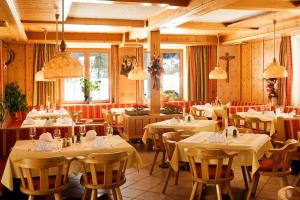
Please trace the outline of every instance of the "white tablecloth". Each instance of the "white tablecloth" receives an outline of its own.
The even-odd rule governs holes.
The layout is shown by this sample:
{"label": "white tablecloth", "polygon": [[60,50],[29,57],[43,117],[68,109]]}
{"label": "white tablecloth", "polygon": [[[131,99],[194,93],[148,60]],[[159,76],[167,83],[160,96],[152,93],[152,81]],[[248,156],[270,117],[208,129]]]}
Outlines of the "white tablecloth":
{"label": "white tablecloth", "polygon": [[69,127],[75,124],[70,117],[67,117],[66,120],[62,119],[56,119],[56,121],[54,122],[50,120],[50,122],[45,119],[30,119],[30,120],[26,118],[23,122],[21,126],[21,128],[29,128],[46,127],[57,127],[55,126],[64,127]]}
{"label": "white tablecloth", "polygon": [[213,118],[211,119],[216,120],[219,118],[217,117],[222,117],[224,113],[224,107],[222,106],[214,106],[198,105],[193,105],[192,107],[198,110],[204,110],[204,117]]}
{"label": "white tablecloth", "polygon": [[67,110],[63,109],[61,110],[53,110],[53,112],[47,112],[46,110],[40,111],[31,111],[27,114],[26,118],[52,118],[65,117],[69,116],[69,114]]}

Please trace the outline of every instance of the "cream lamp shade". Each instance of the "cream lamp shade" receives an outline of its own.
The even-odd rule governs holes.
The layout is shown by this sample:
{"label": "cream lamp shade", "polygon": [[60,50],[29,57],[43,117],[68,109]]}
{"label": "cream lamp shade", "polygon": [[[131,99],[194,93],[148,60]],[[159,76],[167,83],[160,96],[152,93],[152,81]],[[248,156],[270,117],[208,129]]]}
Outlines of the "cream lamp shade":
{"label": "cream lamp shade", "polygon": [[71,57],[70,53],[68,52],[61,52],[48,62],[44,70],[44,78],[49,79],[56,78],[60,79],[61,78],[75,78],[84,77],[85,73],[85,69],[84,68],[79,61]]}
{"label": "cream lamp shade", "polygon": [[263,74],[263,76],[265,79],[278,78],[286,78],[288,74],[286,69],[285,67],[280,65],[277,63],[275,57],[273,61],[267,68],[266,68]]}
{"label": "cream lamp shade", "polygon": [[55,79],[45,79],[44,76],[44,72],[43,67],[40,71],[36,72],[35,77],[35,81],[47,82],[48,80],[48,82],[55,81],[57,80]]}
{"label": "cream lamp shade", "polygon": [[226,71],[221,68],[222,67],[216,66],[209,74],[209,79],[227,79],[227,75]]}

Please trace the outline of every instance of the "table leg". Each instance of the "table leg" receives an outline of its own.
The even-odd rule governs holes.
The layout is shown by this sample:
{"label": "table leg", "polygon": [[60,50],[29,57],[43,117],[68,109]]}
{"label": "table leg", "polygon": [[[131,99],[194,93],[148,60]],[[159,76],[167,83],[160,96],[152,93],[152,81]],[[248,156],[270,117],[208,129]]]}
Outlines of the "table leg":
{"label": "table leg", "polygon": [[241,166],[243,176],[245,187],[248,191],[249,186],[248,188],[248,181],[246,171],[246,167],[245,166]]}

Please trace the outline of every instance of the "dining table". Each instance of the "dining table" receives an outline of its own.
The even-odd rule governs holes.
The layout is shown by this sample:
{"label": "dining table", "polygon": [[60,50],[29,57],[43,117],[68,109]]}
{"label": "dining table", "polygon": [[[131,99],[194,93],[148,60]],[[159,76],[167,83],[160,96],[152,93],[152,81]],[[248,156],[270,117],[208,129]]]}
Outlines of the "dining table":
{"label": "dining table", "polygon": [[39,110],[33,109],[27,114],[26,118],[30,118],[34,119],[53,118],[65,117],[69,117],[70,115],[68,111],[66,109],[62,108],[58,110],[57,109],[51,110]]}
{"label": "dining table", "polygon": [[221,133],[209,132],[202,132],[191,136],[176,143],[176,145],[170,164],[174,171],[179,171],[179,162],[188,162],[187,151],[190,148],[211,149],[219,149],[230,152],[235,152],[239,154],[234,158],[233,162],[233,166],[238,166],[242,168],[243,175],[246,188],[248,188],[248,183],[245,171],[247,167],[251,167],[252,171],[251,170],[252,176],[259,168],[259,160],[265,156],[269,157],[270,155],[267,151],[273,147],[272,145],[270,136],[263,134],[249,134],[251,133],[238,134],[237,137],[230,136],[226,137],[224,141],[218,140],[212,140],[213,136]]}
{"label": "dining table", "polygon": [[192,109],[195,109],[196,112],[202,110],[204,111],[203,116],[204,114],[204,117],[210,118],[214,120],[216,120],[221,117],[223,117],[225,111],[224,105],[194,105],[193,104]]}
{"label": "dining table", "polygon": [[[20,173],[17,167],[13,163],[18,160],[26,158],[48,158],[62,156],[75,158],[78,157],[87,156],[92,153],[100,153],[127,152],[129,156],[127,168],[136,168],[138,169],[142,167],[142,161],[140,156],[136,149],[119,136],[117,135],[112,135],[110,136],[96,136],[91,139],[84,137],[80,143],[74,143],[70,146],[62,148],[60,146],[60,141],[55,139],[48,144],[52,146],[52,148],[43,150],[41,149],[37,149],[37,145],[39,142],[39,140],[18,140],[12,149],[10,153],[2,176],[1,183],[10,190],[13,191],[13,178],[20,178]],[[73,174],[78,175],[81,171],[81,167],[79,162],[76,159],[71,162],[69,174]],[[55,174],[55,171],[50,172],[50,174]],[[38,171],[37,173],[32,176],[38,175]]]}
{"label": "dining table", "polygon": [[277,126],[277,121],[278,117],[287,118],[292,118],[295,116],[291,113],[275,113],[272,111],[248,111],[246,112],[237,112],[236,114],[245,119],[248,118],[257,118],[265,122],[269,122],[269,124],[267,128],[270,133],[270,137],[271,136],[276,132]]}
{"label": "dining table", "polygon": [[50,119],[41,119],[37,118],[31,119],[33,118],[27,118],[22,122],[21,127],[22,128],[31,128],[48,127],[68,127],[75,126],[75,124],[73,121],[71,117],[62,117],[64,118]]}
{"label": "dining table", "polygon": [[185,131],[187,135],[188,134],[192,135],[203,131],[210,131],[214,132],[219,130],[219,127],[216,121],[212,120],[193,120],[189,121],[181,120],[177,120],[173,118],[174,119],[170,119],[154,123],[149,124],[144,127],[144,133],[142,139],[143,143],[146,144],[148,139],[152,139],[153,137],[153,130],[156,129],[166,129],[171,128],[175,130],[180,130]]}

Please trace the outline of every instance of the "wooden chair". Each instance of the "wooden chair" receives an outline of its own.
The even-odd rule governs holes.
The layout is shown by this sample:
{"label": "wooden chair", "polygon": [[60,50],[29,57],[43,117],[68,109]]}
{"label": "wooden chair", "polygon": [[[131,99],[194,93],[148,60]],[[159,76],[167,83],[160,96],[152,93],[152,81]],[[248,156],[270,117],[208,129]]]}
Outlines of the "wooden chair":
{"label": "wooden chair", "polygon": [[271,122],[267,121],[262,121],[261,119],[254,117],[249,117],[245,118],[245,127],[252,130],[253,132],[254,133],[265,134],[269,135],[268,126]]}
{"label": "wooden chair", "polygon": [[117,133],[122,133],[124,129],[124,127],[123,123],[115,123],[117,122],[113,119],[113,115],[111,111],[109,110],[101,109],[103,110],[102,113],[103,117],[105,122],[109,124],[109,126],[113,127],[115,131],[119,132]]}
{"label": "wooden chair", "polygon": [[128,154],[125,152],[118,152],[116,153],[95,153],[91,154],[85,158],[78,158],[81,164],[82,168],[82,176],[80,180],[81,184],[83,184],[86,189],[82,199],[86,199],[88,193],[91,191],[91,200],[97,200],[97,189],[108,189],[112,190],[113,196],[115,200],[122,200],[122,194],[121,196],[120,186],[124,184],[126,180],[125,175],[126,168],[128,160]]}
{"label": "wooden chair", "polygon": [[272,153],[272,157],[268,159],[261,160],[259,161],[260,165],[260,167],[253,177],[253,180],[247,195],[247,200],[250,200],[252,194],[255,195],[256,189],[261,175],[264,176],[276,177],[280,178],[280,186],[283,187],[288,185],[288,182],[287,177],[291,172],[290,165],[293,154],[297,149],[297,141],[293,139],[291,139],[284,142],[273,142],[276,144],[281,146],[281,148],[275,148],[269,149],[269,152]]}
{"label": "wooden chair", "polygon": [[[167,155],[169,161],[172,159],[174,151],[176,146],[176,142],[177,142],[187,137],[187,135],[185,135],[183,131],[179,131],[177,132],[168,132],[163,134],[163,141]],[[174,174],[176,175],[175,181],[175,185],[179,184],[178,183],[179,171],[175,173],[171,166],[169,166],[169,171],[164,184],[163,188],[162,193],[165,193],[169,180],[171,175]],[[185,165],[188,163],[184,163]]]}
{"label": "wooden chair", "polygon": [[244,127],[244,123],[245,119],[239,115],[235,114],[232,114],[230,117],[230,119],[232,123],[235,127],[240,128]]}
{"label": "wooden chair", "polygon": [[195,117],[193,118],[196,120],[207,120],[208,118],[204,116],[205,112],[205,110],[203,109],[199,109],[192,107],[190,111],[190,114]]}
{"label": "wooden chair", "polygon": [[[42,196],[47,195],[54,194],[55,200],[62,200],[60,192],[66,189],[68,184],[68,175],[70,164],[73,159],[68,159],[64,157],[52,157],[54,158],[32,159],[23,159],[18,161],[14,161],[14,165],[15,165],[20,169],[21,183],[20,189],[22,193],[29,195],[29,200],[33,200],[35,196]],[[56,170],[56,175],[49,174],[50,170]],[[35,177],[34,174],[38,174],[40,176]]]}
{"label": "wooden chair", "polygon": [[166,151],[163,143],[163,139],[162,137],[163,133],[170,132],[175,132],[175,130],[171,128],[151,128],[151,133],[153,145],[153,149],[155,152],[155,153],[151,167],[149,174],[152,175],[154,169],[159,153],[162,153],[162,161],[161,166],[165,166],[165,157]]}
{"label": "wooden chair", "polygon": [[[195,196],[198,187],[199,191],[198,200],[200,200],[202,192],[203,187],[207,184],[212,184],[216,185],[217,194],[218,200],[222,199],[222,190],[221,186],[225,186],[231,200],[235,199],[234,198],[230,185],[230,181],[234,178],[234,174],[231,168],[234,156],[238,153],[227,153],[222,150],[214,149],[216,150],[204,150],[197,148],[190,148],[187,152],[189,162],[190,166],[190,170],[192,175],[193,185],[192,191],[190,196],[190,200],[193,200]],[[212,161],[217,161],[215,165],[208,164]],[[228,159],[228,163],[226,165],[222,163],[226,159]],[[201,162],[201,164],[196,164],[196,160]]]}

